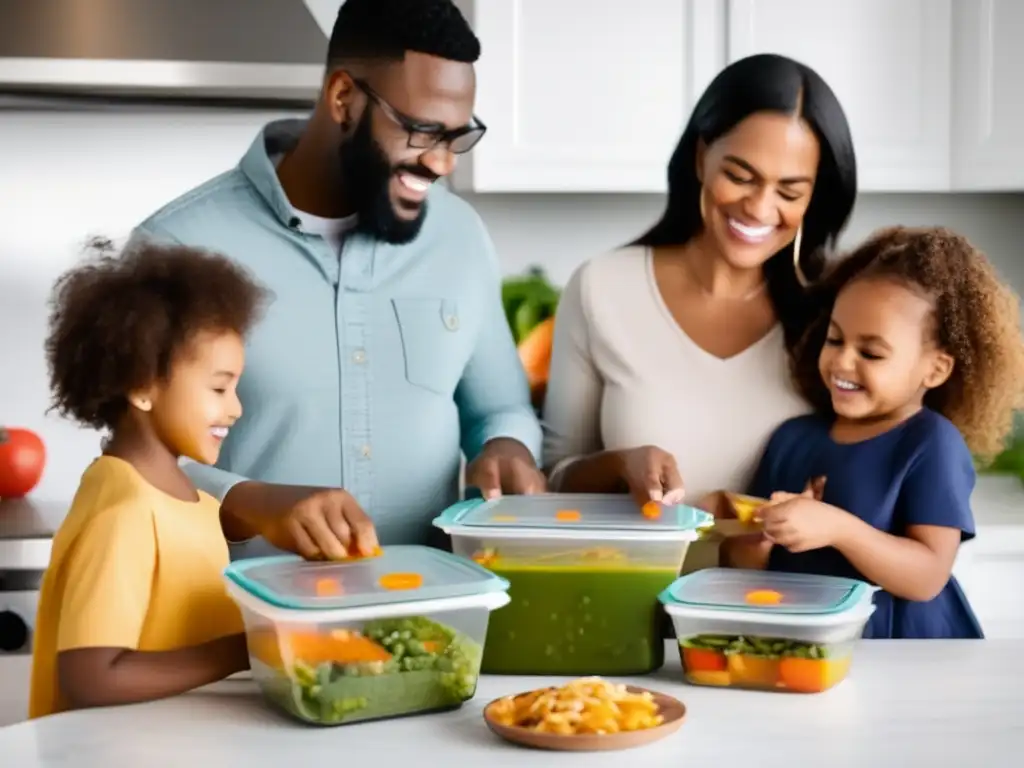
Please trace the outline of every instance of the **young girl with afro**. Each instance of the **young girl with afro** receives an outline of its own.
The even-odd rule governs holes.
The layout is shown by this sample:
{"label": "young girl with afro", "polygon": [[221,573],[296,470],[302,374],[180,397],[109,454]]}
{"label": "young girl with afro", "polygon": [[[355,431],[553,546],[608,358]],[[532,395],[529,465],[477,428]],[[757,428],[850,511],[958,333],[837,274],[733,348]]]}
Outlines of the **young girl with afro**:
{"label": "young girl with afro", "polygon": [[1000,451],[1024,392],[1024,340],[1020,331],[1018,298],[999,279],[985,257],[964,238],[943,228],[882,230],[833,268],[818,287],[828,311],[810,328],[793,361],[796,381],[816,412],[787,421],[772,435],[755,476],[750,494],[772,499],[760,512],[765,537],[753,547],[739,543],[722,554],[728,565],[856,578],[878,585],[875,611],[863,634],[869,638],[982,638],[982,629],[951,571],[960,545],[975,535],[970,498],[975,481],[974,456],[985,459]]}
{"label": "young girl with afro", "polygon": [[[182,693],[248,668],[249,661],[241,614],[223,587],[222,574],[230,559],[224,529],[243,535],[263,535],[296,552],[296,519],[225,518],[216,500],[196,489],[178,463],[181,458],[213,465],[242,409],[236,390],[244,366],[244,336],[256,321],[266,295],[241,268],[227,258],[186,247],[139,243],[117,256],[101,243],[97,257],[67,272],[56,285],[46,347],[55,410],[85,426],[107,432],[101,455],[87,467],[68,514],[53,541],[51,559],[42,584],[37,616],[30,697],[30,718],[72,709],[133,703]],[[317,540],[324,552],[340,542]],[[330,531],[323,518],[315,528]]]}

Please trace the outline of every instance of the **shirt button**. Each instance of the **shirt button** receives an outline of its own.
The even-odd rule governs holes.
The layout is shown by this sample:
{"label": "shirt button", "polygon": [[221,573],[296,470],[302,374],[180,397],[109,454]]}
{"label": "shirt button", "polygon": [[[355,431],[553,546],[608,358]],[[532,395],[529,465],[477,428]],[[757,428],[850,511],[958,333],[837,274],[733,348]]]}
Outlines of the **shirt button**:
{"label": "shirt button", "polygon": [[453,315],[447,315],[444,319],[445,326],[450,330],[455,331],[459,326],[459,320],[457,316]]}
{"label": "shirt button", "polygon": [[361,448],[361,453],[363,457],[368,458],[371,456],[371,449],[369,445],[363,445]]}
{"label": "shirt button", "polygon": [[362,350],[356,350],[353,355],[352,358],[355,363],[360,364],[364,363],[366,358],[365,352]]}

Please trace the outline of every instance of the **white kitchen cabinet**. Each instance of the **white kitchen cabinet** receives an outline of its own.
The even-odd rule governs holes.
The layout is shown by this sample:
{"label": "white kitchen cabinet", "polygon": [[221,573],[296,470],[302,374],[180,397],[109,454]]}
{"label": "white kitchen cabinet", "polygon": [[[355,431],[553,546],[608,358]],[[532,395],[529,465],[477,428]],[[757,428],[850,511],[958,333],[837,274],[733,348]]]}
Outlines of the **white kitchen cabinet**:
{"label": "white kitchen cabinet", "polygon": [[1024,583],[1024,486],[1019,478],[1008,475],[981,475],[978,479],[971,502],[976,526],[976,538],[961,546],[953,571],[973,608],[987,638],[1024,640],[1024,598],[1020,592]]}
{"label": "white kitchen cabinet", "polygon": [[663,192],[666,188],[666,166],[696,99],[724,63],[724,6],[716,0],[634,0],[625,6],[618,0],[456,0],[482,41],[483,51],[478,66],[477,114],[490,130],[479,146],[462,159],[453,181],[457,189],[485,192]]}
{"label": "white kitchen cabinet", "polygon": [[633,0],[623,14],[619,0],[489,0],[457,0],[484,43],[478,73],[477,112],[490,129],[484,141],[461,162],[453,182],[458,189],[479,192],[664,192],[668,159],[702,90],[727,63],[757,52],[778,52],[809,64],[835,89],[850,122],[858,158],[860,188],[862,192],[906,191],[1024,190],[1024,46],[1018,41],[1024,26],[1024,2],[1013,0]]}
{"label": "white kitchen cabinet", "polygon": [[948,190],[950,182],[950,81],[952,0],[734,0],[728,0],[728,61],[768,51],[789,56],[815,69],[836,93],[850,123],[858,159],[859,184],[863,191],[925,191]]}
{"label": "white kitchen cabinet", "polygon": [[1024,600],[1021,590],[1024,585],[1024,536],[990,539],[981,531],[978,539],[964,545],[958,557],[954,572],[975,612],[987,638],[1024,640]]}
{"label": "white kitchen cabinet", "polygon": [[1009,191],[1024,190],[1024,48],[1021,38],[1024,33],[1024,3],[1019,0],[958,0],[954,9],[955,27],[953,69],[953,186],[958,190]]}

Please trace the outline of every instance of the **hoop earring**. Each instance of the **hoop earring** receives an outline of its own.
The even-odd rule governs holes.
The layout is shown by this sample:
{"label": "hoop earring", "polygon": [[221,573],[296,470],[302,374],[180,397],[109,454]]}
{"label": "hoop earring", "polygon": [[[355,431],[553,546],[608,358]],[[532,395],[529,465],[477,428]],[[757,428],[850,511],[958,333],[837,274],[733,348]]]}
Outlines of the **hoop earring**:
{"label": "hoop earring", "polygon": [[703,190],[703,186],[701,186],[699,193],[699,209],[702,222],[706,225],[706,219],[705,198]]}
{"label": "hoop earring", "polygon": [[803,271],[800,262],[802,238],[802,222],[798,229],[793,242],[793,264],[795,273],[798,281],[802,287],[808,287],[810,283]]}

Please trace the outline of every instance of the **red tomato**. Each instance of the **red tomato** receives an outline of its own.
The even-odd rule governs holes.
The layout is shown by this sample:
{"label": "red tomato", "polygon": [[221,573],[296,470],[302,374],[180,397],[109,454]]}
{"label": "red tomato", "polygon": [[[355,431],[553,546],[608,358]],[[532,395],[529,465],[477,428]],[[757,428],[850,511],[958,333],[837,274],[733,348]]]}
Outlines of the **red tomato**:
{"label": "red tomato", "polygon": [[28,494],[38,483],[42,475],[46,459],[45,447],[40,437],[35,433],[25,429],[0,427],[0,498],[21,498]]}

